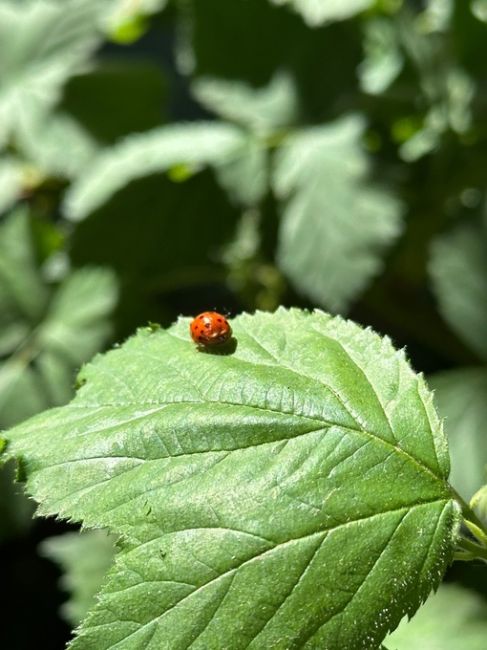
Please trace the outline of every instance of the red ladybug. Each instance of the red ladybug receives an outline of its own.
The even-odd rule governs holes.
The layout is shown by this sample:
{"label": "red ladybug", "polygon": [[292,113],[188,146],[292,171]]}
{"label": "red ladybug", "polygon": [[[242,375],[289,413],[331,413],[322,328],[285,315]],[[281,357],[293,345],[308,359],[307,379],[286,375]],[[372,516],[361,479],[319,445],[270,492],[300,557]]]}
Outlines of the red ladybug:
{"label": "red ladybug", "polygon": [[208,311],[200,314],[193,319],[190,325],[190,333],[194,342],[203,346],[217,346],[225,343],[230,339],[232,332],[231,328],[225,317],[217,312]]}

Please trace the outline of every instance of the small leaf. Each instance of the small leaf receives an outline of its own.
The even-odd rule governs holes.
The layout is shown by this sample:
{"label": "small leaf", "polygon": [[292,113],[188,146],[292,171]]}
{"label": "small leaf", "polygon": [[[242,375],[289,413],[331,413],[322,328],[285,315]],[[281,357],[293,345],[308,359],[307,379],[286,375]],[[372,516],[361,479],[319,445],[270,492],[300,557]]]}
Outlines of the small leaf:
{"label": "small leaf", "polygon": [[180,164],[224,166],[233,163],[244,154],[247,143],[247,137],[243,131],[230,125],[215,122],[180,125],[164,127],[139,135],[130,136],[95,159],[87,172],[81,176],[68,193],[65,205],[66,216],[75,221],[83,219],[103,204],[115,193],[133,180],[168,170]]}
{"label": "small leaf", "polygon": [[365,58],[359,67],[360,83],[363,90],[371,94],[379,94],[384,92],[398,76],[402,69],[404,61],[399,45],[398,38],[394,24],[388,19],[376,19],[365,22],[365,35],[364,42]]}
{"label": "small leaf", "polygon": [[362,122],[356,117],[347,117],[330,125],[307,129],[290,137],[278,153],[274,174],[274,189],[284,204],[278,249],[278,262],[295,286],[314,301],[335,311],[343,311],[381,269],[383,252],[398,236],[401,230],[401,211],[398,202],[389,194],[374,187],[367,178],[368,160],[360,145]]}
{"label": "small leaf", "polygon": [[487,359],[487,235],[483,228],[469,224],[460,226],[451,232],[437,238],[432,247],[430,264],[429,268],[433,286],[439,305],[440,312],[456,333],[484,359]]}
{"label": "small leaf", "polygon": [[192,85],[192,91],[196,98],[207,108],[223,118],[248,128],[255,133],[265,135],[289,125],[295,121],[298,112],[297,99],[297,92],[293,82],[289,75],[281,72],[276,74],[267,86],[260,88],[255,88],[241,81],[227,80],[209,77],[201,77],[195,80]]}
{"label": "small leaf", "polygon": [[121,549],[97,603],[81,627],[71,649],[145,648],[224,648],[231,638],[233,648],[375,648],[406,612],[412,614],[439,580],[451,557],[459,519],[446,479],[450,467],[445,440],[424,380],[412,372],[403,354],[371,331],[323,313],[279,310],[274,314],[243,315],[232,320],[236,348],[220,355],[200,352],[189,339],[187,319],[182,319],[168,331],[143,328],[120,348],[98,357],[80,373],[84,384],[71,404],[40,415],[8,433],[7,457],[21,456],[28,477],[27,490],[40,504],[39,513],[83,520],[86,526],[106,527],[121,539]]}
{"label": "small leaf", "polygon": [[316,26],[330,22],[347,19],[368,8],[373,4],[373,0],[275,0],[271,1],[277,5],[290,5],[303,16],[304,20],[311,26]]}
{"label": "small leaf", "polygon": [[137,40],[146,30],[146,16],[157,12],[163,9],[167,5],[167,0],[138,0],[135,2],[132,0],[111,0],[107,6],[103,13],[103,23],[106,30],[113,41],[122,44],[129,44]]}
{"label": "small leaf", "polygon": [[476,493],[471,500],[470,505],[482,522],[487,526],[487,485],[483,485]]}
{"label": "small leaf", "polygon": [[487,439],[485,429],[487,418],[487,368],[473,368],[440,373],[429,378],[429,384],[435,391],[435,399],[440,415],[445,418],[445,428],[449,443],[452,467],[449,481],[467,502],[471,497],[487,480]]}
{"label": "small leaf", "polygon": [[73,119],[69,115],[60,113],[53,113],[46,122],[29,125],[29,129],[21,129],[18,134],[18,146],[24,156],[42,172],[46,175],[64,178],[73,178],[84,169],[95,154],[98,146],[85,130]]}
{"label": "small leaf", "polygon": [[385,641],[391,650],[416,650],[420,648],[426,650],[485,650],[487,635],[487,603],[480,595],[461,587],[453,585],[442,585],[437,593],[432,595],[410,622],[404,619],[398,628]]}
{"label": "small leaf", "polygon": [[70,599],[61,607],[61,612],[65,619],[74,626],[80,622],[95,602],[95,595],[99,590],[114,559],[114,540],[104,532],[95,530],[78,533],[68,533],[49,538],[43,541],[40,547],[41,554],[57,563],[62,567],[64,574],[60,582],[62,588],[70,594]]}

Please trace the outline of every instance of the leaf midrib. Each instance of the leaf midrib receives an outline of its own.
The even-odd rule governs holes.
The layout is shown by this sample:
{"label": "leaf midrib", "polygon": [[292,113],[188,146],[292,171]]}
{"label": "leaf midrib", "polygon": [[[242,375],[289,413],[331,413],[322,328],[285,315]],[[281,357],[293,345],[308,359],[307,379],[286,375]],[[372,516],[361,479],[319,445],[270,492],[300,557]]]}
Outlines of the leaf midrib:
{"label": "leaf midrib", "polygon": [[[120,424],[127,424],[151,415],[165,408],[182,404],[216,405],[223,404],[227,406],[246,408],[275,414],[279,414],[316,422],[319,422],[322,426],[316,429],[298,434],[288,438],[282,438],[251,445],[239,447],[232,449],[204,450],[192,452],[185,454],[174,454],[167,456],[169,458],[224,451],[230,452],[291,439],[313,432],[334,427],[355,432],[381,444],[403,456],[409,462],[440,483],[446,482],[430,468],[403,449],[382,438],[372,431],[357,427],[327,421],[321,418],[293,412],[288,412],[250,404],[245,404],[221,400],[181,400],[172,402],[160,402],[120,403],[88,404],[80,405],[68,404],[62,408],[80,409],[127,408],[139,408],[145,406],[152,406],[157,407],[149,412],[134,418],[115,423],[114,428]],[[111,427],[106,426],[100,429],[90,431],[90,434],[102,432]],[[165,457],[148,460],[160,460]]]}

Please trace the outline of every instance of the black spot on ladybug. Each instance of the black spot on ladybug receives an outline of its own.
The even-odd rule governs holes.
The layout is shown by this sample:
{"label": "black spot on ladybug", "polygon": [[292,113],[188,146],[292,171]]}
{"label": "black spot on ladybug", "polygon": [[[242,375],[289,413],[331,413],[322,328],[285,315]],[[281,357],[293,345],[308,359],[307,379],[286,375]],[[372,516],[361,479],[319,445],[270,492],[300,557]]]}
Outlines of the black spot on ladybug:
{"label": "black spot on ladybug", "polygon": [[222,322],[223,322],[221,318],[217,318],[217,322],[221,323]]}
{"label": "black spot on ladybug", "polygon": [[204,327],[208,329],[209,327],[210,329],[210,323],[206,322],[208,323],[205,323]]}

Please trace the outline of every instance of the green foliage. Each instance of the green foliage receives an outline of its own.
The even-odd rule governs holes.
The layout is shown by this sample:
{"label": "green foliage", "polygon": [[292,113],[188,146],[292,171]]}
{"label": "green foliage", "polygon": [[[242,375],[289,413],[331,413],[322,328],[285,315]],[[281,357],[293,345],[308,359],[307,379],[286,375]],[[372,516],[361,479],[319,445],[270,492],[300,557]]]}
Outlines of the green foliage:
{"label": "green foliage", "polygon": [[81,220],[101,206],[116,192],[131,182],[141,177],[174,169],[179,170],[183,165],[189,177],[207,164],[223,168],[237,161],[246,154],[247,137],[244,133],[232,125],[213,123],[198,123],[164,128],[142,135],[135,135],[100,156],[79,179],[67,196],[65,208],[66,214],[72,220]]}
{"label": "green foliage", "polygon": [[114,543],[112,538],[102,531],[87,531],[80,533],[69,533],[44,540],[41,546],[41,554],[49,558],[60,565],[65,572],[61,580],[61,587],[70,594],[70,598],[63,606],[61,611],[66,620],[74,626],[80,622],[95,602],[95,597],[101,586],[108,570],[113,562],[114,554]]}
{"label": "green foliage", "polygon": [[386,192],[371,186],[367,158],[359,144],[363,128],[361,120],[355,117],[346,117],[331,125],[313,128],[290,137],[282,148],[277,159],[274,177],[274,189],[285,205],[278,249],[278,261],[298,289],[317,302],[335,311],[344,311],[359,292],[382,267],[382,250],[397,238],[401,231],[400,207],[396,199]]}
{"label": "green foliage", "polygon": [[[187,336],[187,320],[168,330],[141,330],[120,349],[98,358],[77,379],[80,387],[88,379],[72,404],[15,429],[5,457],[17,460],[19,477],[42,503],[39,511],[109,528],[122,548],[99,601],[83,623],[75,648],[158,647],[325,647],[375,649],[404,613],[412,613],[439,581],[453,550],[455,522],[439,518],[458,498],[468,530],[463,526],[454,557],[462,560],[487,557],[487,440],[483,426],[487,393],[487,257],[485,170],[487,163],[485,60],[487,53],[485,0],[0,0],[0,429],[50,407],[65,404],[72,397],[76,371],[111,339],[123,340],[149,321],[167,326],[180,316],[208,309],[256,312],[281,305],[312,309],[318,305],[371,325],[409,351],[413,367],[430,373],[440,417],[450,440],[451,482],[460,497],[445,483],[448,470],[441,429],[421,379],[385,338],[320,314],[282,311],[235,318],[235,340],[221,355],[197,352]],[[7,600],[15,608],[5,612],[0,646],[35,647],[39,639],[27,637],[40,623],[24,624],[40,609],[22,579],[37,562],[21,553],[34,546],[25,536],[32,504],[12,484],[13,460],[0,473],[0,542],[10,538],[9,567],[23,566],[14,585],[5,570]],[[67,570],[66,588],[74,594],[65,611],[73,623],[83,618],[112,555],[99,530],[46,544]],[[432,627],[409,643],[421,647],[476,649],[477,619],[467,614],[473,596],[456,588],[440,592],[423,611],[453,610],[445,630]],[[457,565],[447,579],[469,582],[468,568]],[[475,587],[487,596],[481,571]]]}
{"label": "green foliage", "polygon": [[3,358],[0,364],[0,421],[2,427],[7,427],[26,417],[51,406],[61,404],[70,398],[75,370],[98,350],[111,332],[107,318],[113,309],[117,294],[116,281],[111,271],[96,268],[78,270],[68,274],[57,288],[50,288],[43,279],[36,262],[30,222],[25,212],[20,211],[13,214],[4,221],[0,230],[0,299],[1,327],[0,348]]}
{"label": "green foliage", "polygon": [[487,303],[485,299],[487,292],[487,236],[484,229],[479,226],[465,225],[439,238],[433,246],[430,268],[433,284],[441,312],[450,325],[483,359],[487,359]]}
{"label": "green foliage", "polygon": [[329,0],[327,3],[320,0],[271,0],[278,5],[285,5],[289,4],[302,14],[303,17],[310,26],[318,25],[327,22],[349,18],[355,14],[369,7],[373,2],[373,0]]}
{"label": "green foliage", "polygon": [[203,77],[196,79],[192,87],[195,97],[206,107],[225,119],[238,123],[254,132],[265,136],[290,125],[296,120],[298,112],[296,90],[290,77],[281,72],[274,77],[266,87],[255,89],[244,83],[213,78],[207,78]]}
{"label": "green foliage", "polygon": [[463,648],[470,650],[484,650],[487,636],[487,604],[484,598],[463,588],[450,585],[443,585],[438,592],[430,597],[425,605],[411,622],[404,620],[396,631],[386,639],[387,649],[392,650],[416,650],[420,648],[427,650],[456,650]]}
{"label": "green foliage", "polygon": [[16,2],[12,0],[3,0],[0,6],[0,81],[2,89],[0,93],[0,145],[8,141],[11,137],[30,129],[45,118],[48,110],[53,107],[60,98],[62,86],[68,78],[81,68],[101,40],[97,35],[97,24],[99,13],[99,3],[94,0],[51,0],[27,2]]}
{"label": "green foliage", "polygon": [[232,321],[237,350],[215,355],[199,352],[188,336],[188,319],[181,319],[170,331],[144,329],[120,348],[86,366],[80,376],[82,387],[72,404],[45,413],[9,432],[8,457],[22,456],[28,490],[40,504],[40,514],[57,514],[122,535],[121,551],[93,610],[71,648],[160,647],[168,645],[220,647],[230,638],[234,647],[317,646],[371,648],[407,613],[412,614],[439,579],[453,550],[458,518],[446,480],[449,464],[444,437],[424,381],[412,372],[402,353],[394,350],[389,341],[348,322],[323,314],[280,310],[274,315],[241,316]]}
{"label": "green foliage", "polygon": [[465,500],[469,500],[472,496],[487,480],[487,452],[485,424],[487,416],[487,367],[444,372],[430,378],[430,385],[435,391],[435,400],[440,413],[444,417],[452,464],[450,482]]}

